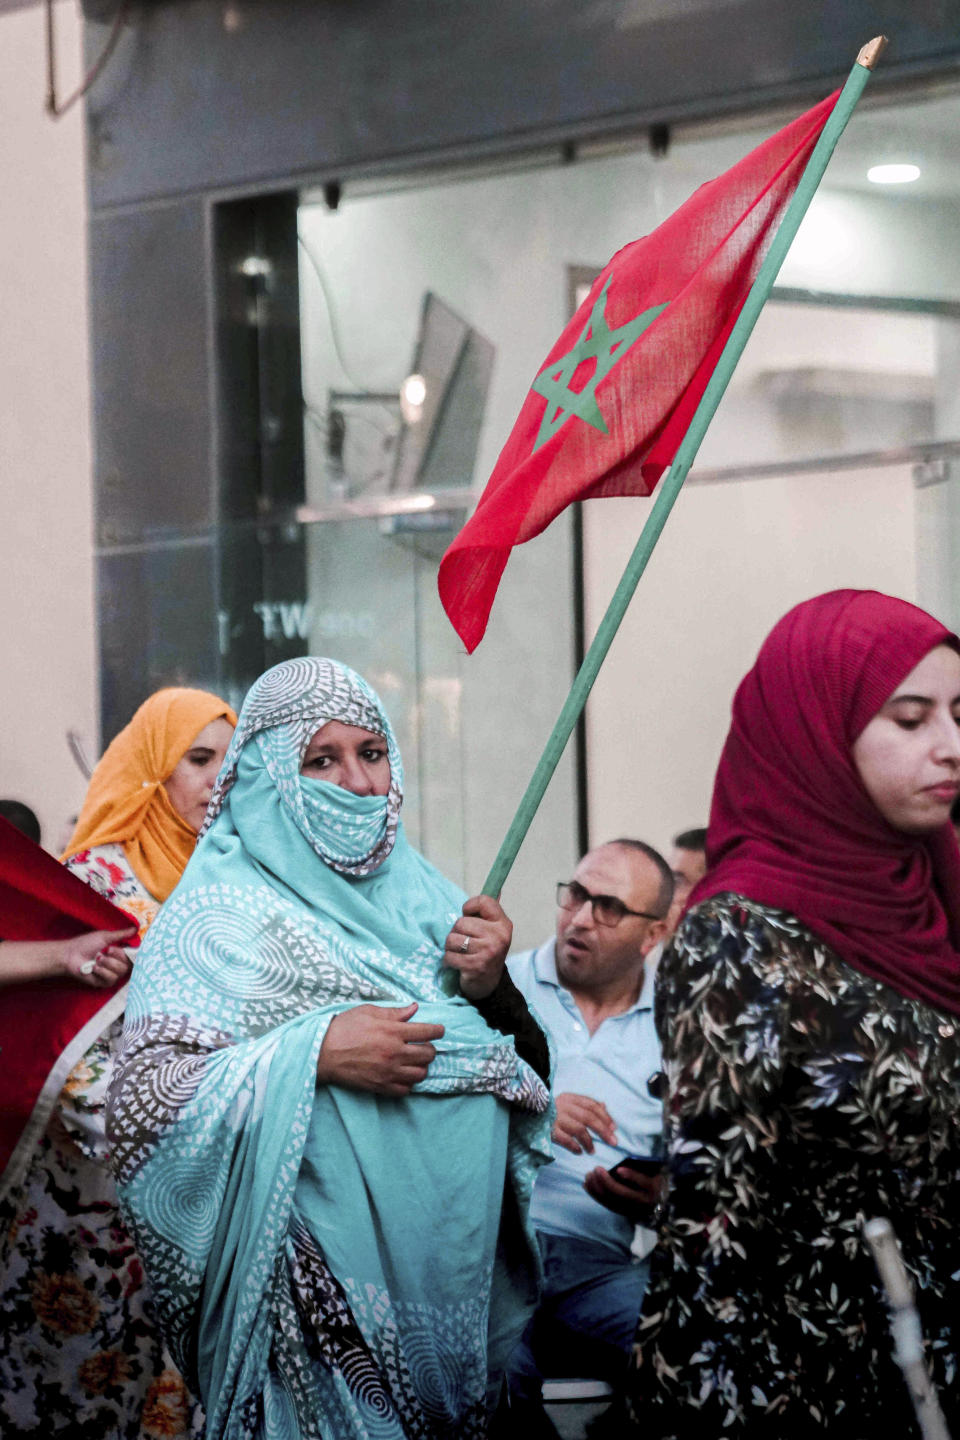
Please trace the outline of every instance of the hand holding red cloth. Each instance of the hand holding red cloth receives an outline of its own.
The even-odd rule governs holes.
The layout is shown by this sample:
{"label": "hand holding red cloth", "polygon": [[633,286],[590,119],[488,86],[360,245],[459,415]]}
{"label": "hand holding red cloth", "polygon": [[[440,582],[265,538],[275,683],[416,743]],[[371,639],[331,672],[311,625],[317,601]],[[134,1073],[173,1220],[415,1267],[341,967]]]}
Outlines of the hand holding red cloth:
{"label": "hand holding red cloth", "polygon": [[[117,987],[94,990],[66,978],[24,982],[0,990],[0,1174],[6,1168],[55,1063],[75,1036],[90,1022],[116,992]],[[92,930],[137,930],[136,921],[102,897],[4,819],[0,818],[0,940],[60,940]],[[139,938],[135,932],[128,944],[138,946]]]}

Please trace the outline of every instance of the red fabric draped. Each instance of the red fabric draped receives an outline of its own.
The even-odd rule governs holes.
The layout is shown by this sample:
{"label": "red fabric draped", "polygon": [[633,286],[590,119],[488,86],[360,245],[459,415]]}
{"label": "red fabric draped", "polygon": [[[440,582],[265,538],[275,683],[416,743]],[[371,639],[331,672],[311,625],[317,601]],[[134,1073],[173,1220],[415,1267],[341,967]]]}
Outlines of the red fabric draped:
{"label": "red fabric draped", "polygon": [[[24,982],[0,989],[0,1174],[4,1169],[55,1062],[79,1030],[103,1007],[117,989],[92,989],[71,979]],[[91,930],[120,931],[137,923],[64,868],[53,858],[0,816],[0,940],[62,939]],[[125,944],[137,946],[136,935]]]}
{"label": "red fabric draped", "polygon": [[958,1014],[960,1008],[960,853],[950,825],[922,838],[893,829],[870,801],[850,754],[854,741],[904,678],[934,646],[945,642],[960,650],[960,642],[942,624],[909,603],[873,592],[842,590],[820,596],[793,609],[774,628],[736,694],[731,725],[717,772],[707,842],[708,872],[689,898],[688,908],[713,895],[730,891],[792,913],[851,965],[905,995]]}

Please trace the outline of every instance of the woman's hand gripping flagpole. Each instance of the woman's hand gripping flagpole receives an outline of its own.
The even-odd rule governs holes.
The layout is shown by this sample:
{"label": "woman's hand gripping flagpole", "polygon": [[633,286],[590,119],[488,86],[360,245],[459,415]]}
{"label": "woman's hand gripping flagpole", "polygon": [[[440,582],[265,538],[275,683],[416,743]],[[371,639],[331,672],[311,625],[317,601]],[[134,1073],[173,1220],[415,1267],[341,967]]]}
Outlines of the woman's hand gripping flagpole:
{"label": "woman's hand gripping flagpole", "polygon": [[582,712],[596,678],[734,370],[843,131],[886,44],[886,37],[878,36],[862,48],[810,158],[668,472],[661,483],[638,542],[583,661],[483,887],[483,894],[498,898],[568,740]]}

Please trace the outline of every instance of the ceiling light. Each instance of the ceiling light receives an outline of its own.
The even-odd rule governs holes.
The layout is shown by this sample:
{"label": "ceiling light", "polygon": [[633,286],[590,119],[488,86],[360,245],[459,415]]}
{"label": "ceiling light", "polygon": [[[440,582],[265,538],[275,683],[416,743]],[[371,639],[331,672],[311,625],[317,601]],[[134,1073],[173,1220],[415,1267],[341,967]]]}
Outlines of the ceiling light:
{"label": "ceiling light", "polygon": [[428,494],[420,494],[404,498],[396,503],[396,509],[403,512],[414,512],[430,510],[436,506],[436,497]]}
{"label": "ceiling light", "polygon": [[408,425],[416,424],[421,418],[427,394],[427,383],[422,375],[415,373],[407,376],[400,389],[400,399],[401,411],[404,422]]}
{"label": "ceiling light", "polygon": [[920,177],[920,169],[917,165],[910,163],[889,163],[872,166],[867,173],[867,178],[870,182],[885,185],[910,183]]}

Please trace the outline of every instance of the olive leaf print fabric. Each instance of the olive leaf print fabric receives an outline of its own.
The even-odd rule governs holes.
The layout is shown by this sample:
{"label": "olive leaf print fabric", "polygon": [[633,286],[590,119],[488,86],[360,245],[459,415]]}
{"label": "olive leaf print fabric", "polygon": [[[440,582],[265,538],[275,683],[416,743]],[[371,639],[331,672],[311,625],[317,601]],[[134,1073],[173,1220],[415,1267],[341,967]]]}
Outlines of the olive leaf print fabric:
{"label": "olive leaf print fabric", "polygon": [[638,1331],[629,1410],[637,1432],[663,1440],[708,1437],[842,1436],[845,1440],[918,1435],[906,1387],[893,1358],[887,1311],[861,1231],[865,1218],[887,1215],[894,1226],[915,1284],[928,1362],[949,1422],[960,1431],[955,1332],[960,1318],[960,1038],[957,1019],[910,999],[847,965],[790,915],[735,896],[721,894],[691,910],[661,962],[656,1018],[664,1049],[670,1189],[666,1218]]}

